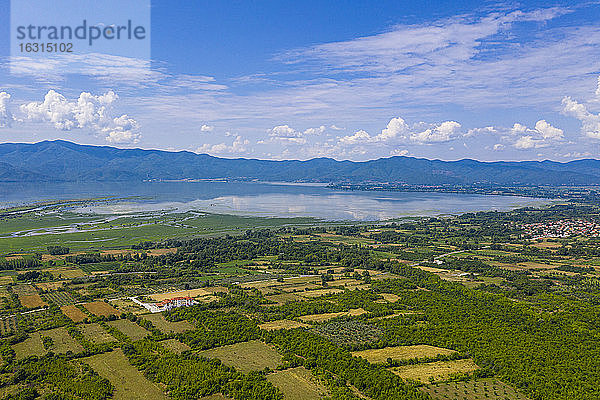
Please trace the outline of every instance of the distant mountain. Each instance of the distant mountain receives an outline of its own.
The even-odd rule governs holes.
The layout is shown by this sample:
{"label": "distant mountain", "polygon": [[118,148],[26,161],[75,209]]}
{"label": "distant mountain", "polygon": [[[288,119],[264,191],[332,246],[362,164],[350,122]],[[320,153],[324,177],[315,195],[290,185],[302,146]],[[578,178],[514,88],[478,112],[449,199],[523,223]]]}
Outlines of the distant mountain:
{"label": "distant mountain", "polygon": [[392,157],[363,162],[339,161],[327,158],[318,158],[306,161],[278,161],[247,159],[226,159],[184,151],[178,152],[135,149],[121,149],[105,146],[80,145],[66,141],[57,140],[40,142],[34,144],[10,143],[0,144],[0,181],[137,181],[151,179],[173,180],[178,179],[209,179],[213,178],[252,179],[267,181],[291,181],[347,183],[381,182],[431,185],[452,184],[466,185],[477,184],[518,185],[581,185],[600,184],[600,161],[591,159],[562,163],[549,161],[503,162],[481,162],[468,159],[452,162],[406,157]]}

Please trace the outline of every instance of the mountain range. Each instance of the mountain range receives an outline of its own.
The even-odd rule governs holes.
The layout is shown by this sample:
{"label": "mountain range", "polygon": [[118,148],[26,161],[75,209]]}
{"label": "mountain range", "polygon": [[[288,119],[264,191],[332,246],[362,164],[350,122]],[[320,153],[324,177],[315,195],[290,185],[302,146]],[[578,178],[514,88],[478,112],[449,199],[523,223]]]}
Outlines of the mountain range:
{"label": "mountain range", "polygon": [[0,143],[0,181],[8,182],[63,181],[133,181],[150,180],[209,179],[225,178],[230,179],[297,182],[357,183],[377,182],[388,183],[404,183],[410,185],[473,185],[478,184],[501,185],[548,185],[553,186],[570,185],[579,186],[600,184],[600,160],[588,159],[562,163],[552,161],[484,162],[468,159],[456,161],[445,161],[399,156],[362,162],[340,161],[328,158],[317,158],[305,161],[290,160],[280,161],[239,158],[235,159],[221,158],[184,151],[172,152],[158,150],[122,149],[105,146],[81,145],[66,141],[56,140],[32,144],[16,143]]}

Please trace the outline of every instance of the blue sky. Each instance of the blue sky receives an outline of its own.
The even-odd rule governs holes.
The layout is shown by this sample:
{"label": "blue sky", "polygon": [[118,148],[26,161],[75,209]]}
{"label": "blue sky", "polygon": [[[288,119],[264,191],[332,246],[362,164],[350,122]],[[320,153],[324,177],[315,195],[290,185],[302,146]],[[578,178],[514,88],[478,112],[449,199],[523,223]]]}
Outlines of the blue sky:
{"label": "blue sky", "polygon": [[[151,62],[131,57],[93,53],[69,58],[27,60],[10,58],[10,2],[0,0],[0,20],[0,65],[0,134],[3,142],[33,142],[49,139],[64,139],[79,143],[191,151],[225,157],[305,159],[317,157],[362,160],[400,155],[445,159],[516,160],[552,159],[561,161],[600,157],[600,2],[505,2],[295,1],[183,2],[151,1]],[[81,73],[66,73],[76,58]]]}

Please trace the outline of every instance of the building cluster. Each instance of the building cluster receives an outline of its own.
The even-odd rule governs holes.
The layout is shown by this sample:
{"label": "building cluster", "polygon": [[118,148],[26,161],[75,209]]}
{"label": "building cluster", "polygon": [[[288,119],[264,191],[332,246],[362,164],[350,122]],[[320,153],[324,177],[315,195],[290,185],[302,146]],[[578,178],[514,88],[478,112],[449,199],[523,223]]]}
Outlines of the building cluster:
{"label": "building cluster", "polygon": [[594,222],[579,219],[575,220],[562,220],[545,222],[519,225],[525,231],[525,235],[535,238],[562,238],[574,236],[600,237],[600,225]]}
{"label": "building cluster", "polygon": [[157,303],[146,303],[141,301],[136,298],[130,298],[133,302],[145,308],[151,312],[151,313],[155,313],[172,310],[174,308],[191,306],[199,303],[189,296],[184,297],[178,297],[167,299]]}

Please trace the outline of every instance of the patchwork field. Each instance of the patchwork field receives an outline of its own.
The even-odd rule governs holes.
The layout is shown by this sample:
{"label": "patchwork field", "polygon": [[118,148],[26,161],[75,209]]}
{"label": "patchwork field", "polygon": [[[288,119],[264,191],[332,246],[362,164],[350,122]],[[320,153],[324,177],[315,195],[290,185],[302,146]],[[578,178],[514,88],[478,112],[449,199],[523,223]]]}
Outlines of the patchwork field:
{"label": "patchwork field", "polygon": [[262,370],[268,367],[272,369],[276,368],[281,362],[282,358],[280,354],[271,347],[262,342],[257,340],[247,342],[239,343],[198,352],[199,355],[209,358],[218,358],[224,364],[231,366],[245,373],[252,371]]}
{"label": "patchwork field", "polygon": [[282,391],[285,399],[294,400],[317,400],[327,396],[327,390],[313,375],[310,371],[303,367],[299,367],[271,373],[267,376],[267,380]]}
{"label": "patchwork field", "polygon": [[181,342],[176,339],[169,339],[159,342],[167,349],[175,353],[179,354],[185,351],[191,350],[191,348],[186,344]]}
{"label": "patchwork field", "polygon": [[341,289],[333,288],[329,288],[327,289],[320,289],[301,292],[298,293],[298,295],[304,297],[309,298],[313,298],[318,297],[329,294],[334,294],[343,292],[343,290]]}
{"label": "patchwork field", "polygon": [[109,380],[111,384],[116,388],[113,397],[116,400],[144,400],[148,399],[159,400],[166,400],[167,398],[160,387],[146,378],[134,367],[130,365],[127,359],[120,349],[115,349],[114,351],[96,355],[82,360],[89,365],[101,376]]}
{"label": "patchwork field", "polygon": [[48,303],[42,299],[40,295],[39,294],[35,294],[23,295],[19,294],[18,297],[23,307],[30,308],[38,308],[43,307],[48,305]]}
{"label": "patchwork field", "polygon": [[198,289],[193,289],[180,291],[176,291],[161,293],[154,294],[147,296],[156,301],[160,301],[168,299],[171,299],[175,297],[183,297],[188,296],[193,298],[198,297],[211,295],[213,293],[203,288],[196,288]]}
{"label": "patchwork field", "polygon": [[303,327],[310,327],[310,325],[301,322],[290,320],[276,320],[278,321],[273,321],[261,324],[258,328],[271,331],[271,330],[286,329],[291,329]]}
{"label": "patchwork field", "polygon": [[478,369],[478,366],[474,363],[472,359],[460,359],[462,360],[443,361],[428,363],[402,366],[390,368],[391,371],[404,379],[409,379],[421,382],[422,383],[429,383],[431,378],[437,381],[443,381],[449,378],[452,374],[459,373],[469,373]]}
{"label": "patchwork field", "polygon": [[462,382],[455,382],[427,385],[421,389],[430,394],[436,400],[456,399],[467,400],[527,400],[526,396],[516,391],[513,387],[495,379],[494,378],[485,379]]}
{"label": "patchwork field", "polygon": [[52,344],[47,350],[57,353],[65,353],[69,351],[76,353],[80,352],[84,350],[82,346],[74,339],[70,336],[65,327],[53,329],[52,330],[42,331],[40,334],[42,338],[47,337],[52,339]]}
{"label": "patchwork field", "polygon": [[31,336],[22,342],[12,345],[12,347],[16,354],[16,359],[21,359],[33,355],[41,356],[47,352],[43,345],[41,337],[39,332],[36,332],[29,335]]}
{"label": "patchwork field", "polygon": [[120,315],[120,312],[110,305],[102,301],[98,301],[94,302],[88,303],[83,306],[90,312],[98,316],[105,316],[107,317],[111,315]]}
{"label": "patchwork field", "polygon": [[296,301],[302,301],[306,300],[305,298],[293,293],[284,293],[280,294],[276,294],[265,296],[266,299],[270,301],[274,301],[277,305],[282,305],[289,302]]}
{"label": "patchwork field", "polygon": [[385,363],[389,357],[393,360],[404,360],[416,358],[434,357],[438,355],[448,355],[456,352],[453,350],[426,345],[414,345],[412,346],[404,346],[388,347],[380,349],[372,349],[352,352],[352,355],[360,357],[365,359],[372,363]]}
{"label": "patchwork field", "polygon": [[162,313],[155,313],[153,314],[145,314],[141,317],[149,321],[157,328],[164,333],[178,333],[183,332],[187,330],[193,330],[194,326],[189,322],[185,320],[175,322],[167,321]]}
{"label": "patchwork field", "polygon": [[150,333],[145,329],[133,322],[129,320],[125,319],[117,319],[119,320],[109,321],[108,324],[126,335],[133,340],[138,340],[143,338]]}
{"label": "patchwork field", "polygon": [[85,273],[81,269],[72,267],[64,267],[62,268],[52,268],[44,271],[50,272],[56,279],[70,279],[85,276]]}
{"label": "patchwork field", "polygon": [[399,296],[391,293],[380,293],[384,300],[388,302],[393,303],[397,302],[399,300]]}
{"label": "patchwork field", "polygon": [[72,295],[66,292],[62,291],[53,291],[55,292],[46,293],[45,296],[48,300],[60,306],[65,306],[75,304],[76,302]]}
{"label": "patchwork field", "polygon": [[13,334],[17,329],[17,318],[13,316],[11,317],[6,317],[2,319],[0,319],[0,336],[4,337]]}
{"label": "patchwork field", "polygon": [[96,323],[91,324],[83,324],[78,326],[78,328],[87,339],[97,344],[108,343],[116,340],[113,336],[108,333],[103,327]]}
{"label": "patchwork field", "polygon": [[361,308],[357,309],[352,309],[346,312],[328,313],[307,315],[299,317],[302,321],[307,322],[319,323],[327,321],[337,317],[344,316],[356,316],[361,315],[367,313],[364,309]]}
{"label": "patchwork field", "polygon": [[74,305],[67,305],[60,308],[63,313],[64,314],[76,323],[81,322],[88,316],[82,311]]}

